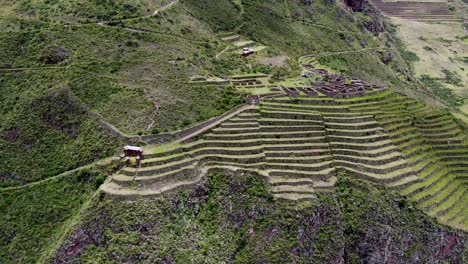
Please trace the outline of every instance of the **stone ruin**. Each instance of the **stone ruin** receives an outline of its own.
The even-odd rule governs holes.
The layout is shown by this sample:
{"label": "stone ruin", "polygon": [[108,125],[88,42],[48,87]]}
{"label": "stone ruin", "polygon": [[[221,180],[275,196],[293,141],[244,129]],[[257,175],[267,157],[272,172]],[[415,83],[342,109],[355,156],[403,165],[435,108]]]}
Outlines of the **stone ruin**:
{"label": "stone ruin", "polygon": [[248,95],[247,98],[247,102],[245,102],[249,105],[258,105],[260,101],[260,96],[258,95]]}
{"label": "stone ruin", "polygon": [[382,89],[381,86],[368,84],[363,81],[359,79],[353,78],[338,74],[330,74],[327,70],[323,69],[316,69],[313,65],[309,64],[304,64],[303,66],[310,71],[323,76],[323,79],[327,82],[319,82],[315,83],[315,90],[333,98],[349,98],[362,96],[374,89]]}

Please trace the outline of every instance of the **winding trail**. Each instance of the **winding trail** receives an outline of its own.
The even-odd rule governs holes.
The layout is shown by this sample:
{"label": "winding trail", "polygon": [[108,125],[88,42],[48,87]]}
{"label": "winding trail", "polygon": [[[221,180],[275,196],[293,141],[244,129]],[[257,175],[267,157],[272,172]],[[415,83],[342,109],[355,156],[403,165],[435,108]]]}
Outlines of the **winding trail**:
{"label": "winding trail", "polygon": [[359,53],[369,51],[389,50],[391,48],[381,47],[375,47],[371,48],[365,48],[357,50],[340,51],[334,52],[321,52],[321,53],[306,55],[299,58],[301,59],[308,58],[312,58],[318,56],[329,56],[345,54]]}
{"label": "winding trail", "polygon": [[229,46],[227,46],[227,47],[217,54],[216,54],[215,58],[218,59],[219,59],[219,58],[221,55],[229,50]]}
{"label": "winding trail", "polygon": [[168,9],[179,2],[179,0],[174,0],[172,1],[166,5],[162,7],[161,8],[154,11],[151,16],[155,16],[159,14],[159,13],[164,11]]}
{"label": "winding trail", "polygon": [[0,188],[0,192],[6,191],[19,190],[21,189],[30,187],[44,183],[58,178],[65,177],[75,172],[85,169],[90,168],[97,165],[104,165],[108,163],[110,163],[117,159],[116,157],[110,157],[105,159],[97,161],[93,163],[82,166],[65,172],[52,177],[46,178],[45,179],[19,186],[11,187]]}
{"label": "winding trail", "polygon": [[153,96],[148,92],[146,88],[144,88],[144,92],[146,96],[152,100],[155,108],[152,113],[151,117],[150,118],[150,122],[147,127],[146,130],[149,131],[153,128],[156,121],[156,118],[159,112],[160,105],[160,101],[157,99],[153,98]]}

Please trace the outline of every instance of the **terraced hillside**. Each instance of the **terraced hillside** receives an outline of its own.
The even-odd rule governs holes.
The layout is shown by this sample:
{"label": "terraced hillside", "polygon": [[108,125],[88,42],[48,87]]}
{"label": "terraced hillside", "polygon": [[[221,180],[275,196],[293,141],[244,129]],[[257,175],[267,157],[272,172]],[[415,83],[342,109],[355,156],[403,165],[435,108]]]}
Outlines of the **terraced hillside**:
{"label": "terraced hillside", "polygon": [[393,1],[377,0],[373,0],[374,5],[387,16],[396,17],[426,22],[460,22],[463,20],[456,16],[454,12],[450,10],[450,6],[444,1],[433,1]]}
{"label": "terraced hillside", "polygon": [[284,96],[263,99],[257,108],[244,111],[191,142],[185,142],[169,151],[146,155],[141,168],[124,168],[101,188],[114,197],[129,198],[157,196],[163,192],[191,186],[202,180],[209,169],[218,167],[257,172],[266,177],[270,185],[273,196],[279,199],[298,200],[315,198],[315,193],[331,190],[337,178],[337,170],[344,169],[356,177],[378,183],[407,195],[429,214],[448,224],[466,229],[468,225],[467,213],[463,209],[467,205],[466,182],[468,174],[468,145],[466,141],[467,134],[451,115],[442,111],[436,111],[410,98],[382,88],[365,96],[348,99],[334,99],[324,96],[291,98]]}

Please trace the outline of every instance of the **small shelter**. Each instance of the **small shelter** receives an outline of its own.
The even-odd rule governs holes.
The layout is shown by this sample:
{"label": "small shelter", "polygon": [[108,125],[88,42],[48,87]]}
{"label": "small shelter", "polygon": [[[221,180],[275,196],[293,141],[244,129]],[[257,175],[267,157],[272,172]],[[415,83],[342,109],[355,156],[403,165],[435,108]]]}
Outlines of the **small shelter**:
{"label": "small shelter", "polygon": [[130,166],[130,157],[136,157],[136,165],[139,166],[143,158],[143,154],[144,150],[142,147],[138,147],[128,145],[124,147],[124,151],[125,159],[127,166]]}
{"label": "small shelter", "polygon": [[144,149],[141,147],[139,147],[127,145],[127,146],[124,147],[125,156],[128,157],[139,157],[137,156],[143,157],[143,155]]}
{"label": "small shelter", "polygon": [[252,48],[246,47],[242,49],[244,50],[243,51],[242,56],[246,57],[251,55],[255,53],[255,52]]}

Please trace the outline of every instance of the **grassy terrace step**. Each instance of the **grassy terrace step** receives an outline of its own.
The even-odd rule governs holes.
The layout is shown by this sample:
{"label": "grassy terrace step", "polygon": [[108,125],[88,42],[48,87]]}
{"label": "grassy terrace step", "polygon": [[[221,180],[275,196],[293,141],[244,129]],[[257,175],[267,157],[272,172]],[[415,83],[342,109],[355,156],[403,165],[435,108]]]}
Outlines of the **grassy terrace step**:
{"label": "grassy terrace step", "polygon": [[326,180],[325,181],[312,179],[310,178],[294,178],[278,176],[268,176],[268,180],[270,185],[273,186],[307,186],[312,187],[315,189],[328,189],[332,187],[333,187],[337,180],[336,176],[332,176]]}
{"label": "grassy terrace step", "polygon": [[407,135],[400,136],[394,135],[393,137],[389,137],[394,143],[396,145],[403,151],[413,148],[416,144],[420,144],[424,145],[425,139],[424,137],[419,134],[405,134]]}
{"label": "grassy terrace step", "polygon": [[299,105],[263,105],[260,110],[260,111],[264,112],[265,111],[280,111],[297,112],[302,113],[304,112],[309,113],[309,112],[337,114],[346,114],[353,115],[356,113],[353,113],[346,108],[335,106],[319,107],[317,106],[303,107]]}
{"label": "grassy terrace step", "polygon": [[442,163],[446,166],[451,167],[468,167],[468,160],[464,159],[466,160],[453,160],[445,161]]}
{"label": "grassy terrace step", "polygon": [[410,177],[415,175],[413,173],[410,169],[406,168],[405,168],[391,172],[392,173],[380,174],[372,173],[368,172],[364,172],[354,168],[352,168],[352,164],[340,164],[339,166],[337,162],[337,166],[338,166],[346,170],[350,173],[358,177],[374,182],[382,184],[390,184],[394,182],[398,181],[406,177]]}
{"label": "grassy terrace step", "polygon": [[434,162],[436,161],[432,158],[432,154],[427,155],[423,153],[421,155],[417,155],[409,159],[406,159],[408,165],[412,167],[415,171],[417,173],[421,172],[423,170],[428,166]]}
{"label": "grassy terrace step", "polygon": [[[256,112],[245,112],[245,111],[235,116],[238,119],[255,119],[260,117],[260,113]],[[231,120],[233,119],[228,119]]]}
{"label": "grassy terrace step", "polygon": [[427,139],[428,142],[434,145],[447,145],[451,146],[457,144],[463,144],[465,140],[466,136],[467,135],[462,134],[456,137],[446,138],[433,138]]}
{"label": "grassy terrace step", "polygon": [[311,144],[315,143],[319,145],[326,143],[326,137],[315,137],[313,138],[290,138],[270,139],[266,138],[229,141],[221,140],[200,140],[194,143],[197,144],[191,144],[184,148],[184,151],[190,151],[199,148],[213,147],[222,148],[248,147],[264,145],[290,145]]}
{"label": "grassy terrace step", "polygon": [[338,123],[326,122],[324,126],[328,129],[334,129],[339,130],[337,129],[352,130],[371,129],[375,128],[379,128],[381,127],[379,123],[375,121],[367,121],[369,122],[355,123]]}
{"label": "grassy terrace step", "polygon": [[192,163],[195,161],[216,160],[231,161],[235,160],[236,162],[251,163],[257,162],[265,159],[264,153],[257,153],[259,154],[239,155],[213,154],[201,155],[192,157],[188,157],[182,160],[171,163],[161,165],[144,167],[138,169],[130,168],[126,168],[122,170],[122,174],[130,176],[145,176],[163,173],[170,171],[175,170],[180,167],[182,167]]}
{"label": "grassy terrace step", "polygon": [[371,158],[359,156],[349,155],[343,155],[337,154],[333,149],[332,153],[335,160],[340,160],[350,162],[354,162],[367,164],[375,166],[384,165],[400,160],[401,160],[401,156],[399,152],[394,152],[390,154],[376,158]]}
{"label": "grassy terrace step", "polygon": [[228,122],[224,122],[219,125],[219,128],[233,129],[244,128],[255,128],[259,126],[258,122],[245,122],[239,123],[241,122],[235,123]]}
{"label": "grassy terrace step", "polygon": [[296,132],[303,131],[301,132],[310,131],[321,131],[325,132],[325,128],[322,126],[317,125],[309,126],[281,126],[267,125],[263,125],[259,127],[261,131],[270,133],[275,132],[285,132],[287,131],[292,132]]}
{"label": "grassy terrace step", "polygon": [[383,129],[379,127],[375,127],[377,128],[353,130],[341,129],[326,129],[327,133],[331,136],[345,136],[350,137],[348,136],[355,137],[361,137],[370,136],[383,133]]}
{"label": "grassy terrace step", "polygon": [[260,131],[260,127],[258,125],[257,127],[241,128],[243,129],[235,128],[228,128],[220,127],[210,130],[211,133],[216,134],[227,134],[231,135],[236,134],[242,134],[259,132]]}
{"label": "grassy terrace step", "polygon": [[258,154],[264,152],[263,146],[252,146],[254,147],[234,148],[236,147],[230,148],[198,148],[191,151],[187,151],[182,153],[175,154],[148,159],[143,160],[141,165],[143,167],[161,165],[186,158],[188,157],[192,157],[200,155],[206,155],[210,154],[214,155],[218,154],[233,155],[245,155],[246,153],[253,154]]}
{"label": "grassy terrace step", "polygon": [[351,142],[353,143],[333,142],[334,141],[329,142],[330,146],[334,149],[345,149],[357,151],[363,151],[378,150],[382,148],[384,148],[395,145],[389,140],[383,140],[381,141],[365,143],[361,143]]}
{"label": "grassy terrace step", "polygon": [[422,128],[426,128],[428,129],[433,128],[437,128],[437,126],[443,126],[454,123],[453,122],[453,120],[450,116],[446,115],[444,115],[434,119],[418,119],[417,126],[419,126]]}
{"label": "grassy terrace step", "polygon": [[420,130],[423,130],[425,134],[429,135],[430,134],[442,134],[457,130],[460,131],[457,124],[453,123],[449,124],[448,123],[446,127],[437,128],[423,129]]}
{"label": "grassy terrace step", "polygon": [[156,175],[148,176],[139,176],[141,177],[128,176],[121,174],[116,175],[112,177],[112,182],[118,183],[120,185],[125,187],[143,185],[159,184],[163,185],[169,181],[174,181],[183,180],[187,178],[192,177],[196,169],[196,163],[194,160],[190,165],[184,166],[177,169]]}
{"label": "grassy terrace step", "polygon": [[306,194],[288,193],[282,193],[278,194],[274,193],[273,196],[275,199],[293,201],[303,201],[316,199],[316,195],[314,194]]}
{"label": "grassy terrace step", "polygon": [[369,158],[378,158],[383,156],[392,155],[394,154],[392,153],[399,153],[399,150],[393,145],[389,145],[385,147],[381,147],[371,150],[364,150],[348,149],[344,149],[333,147],[331,150],[334,155],[345,155],[358,157]]}
{"label": "grassy terrace step", "polygon": [[358,97],[351,98],[347,99],[335,99],[328,97],[318,98],[320,97],[302,97],[291,99],[288,97],[280,97],[264,99],[263,101],[269,102],[284,103],[288,104],[292,103],[303,104],[312,104],[317,105],[321,104],[328,105],[326,104],[340,105],[355,104],[372,102],[392,98],[397,97],[397,94],[391,91],[387,90],[377,94]]}
{"label": "grassy terrace step", "polygon": [[393,135],[397,134],[401,132],[405,132],[410,131],[414,133],[419,133],[419,130],[410,122],[402,122],[397,124],[388,126],[387,125],[383,125],[383,126],[388,133]]}
{"label": "grassy terrace step", "polygon": [[[397,146],[405,149],[403,150],[402,151],[402,155],[407,159],[411,160],[415,158],[415,156],[417,156],[421,154],[426,154],[430,152],[432,153],[433,151],[430,146],[423,143],[424,139],[423,137],[415,137],[417,138],[401,144]],[[412,144],[413,142],[411,141],[416,141],[419,143],[417,144]]]}
{"label": "grassy terrace step", "polygon": [[265,152],[269,152],[290,151],[295,151],[293,152],[306,150],[308,151],[312,150],[317,151],[329,150],[330,149],[330,145],[325,142],[321,142],[323,143],[319,143],[297,144],[274,144],[276,145],[267,144],[263,145]]}
{"label": "grassy terrace step", "polygon": [[300,105],[290,104],[272,104],[264,103],[262,104],[261,105],[261,111],[293,111],[306,112],[310,111],[319,112],[344,113],[348,113],[351,111],[345,107],[339,106],[333,106],[335,105],[327,106]]}
{"label": "grassy terrace step", "polygon": [[401,100],[395,99],[390,98],[390,99],[382,101],[369,103],[361,104],[350,105],[349,108],[350,109],[354,111],[367,111],[371,110],[378,109],[385,111],[389,111],[386,109],[405,109],[407,106],[407,101],[402,99]]}
{"label": "grassy terrace step", "polygon": [[327,160],[320,162],[315,162],[307,164],[305,163],[288,163],[284,161],[283,161],[279,163],[273,163],[268,160],[265,164],[266,168],[267,168],[272,171],[269,173],[273,176],[275,171],[295,171],[299,173],[306,172],[313,174],[314,174],[320,171],[326,170],[332,168],[334,164],[332,160]]}
{"label": "grassy terrace step", "polygon": [[451,208],[444,213],[440,215],[440,219],[443,221],[448,222],[452,222],[457,223],[459,222],[455,219],[458,217],[463,217],[467,215],[468,215],[468,212],[466,212],[466,209],[468,205],[468,195],[465,193]]}
{"label": "grassy terrace step", "polygon": [[386,141],[388,140],[388,136],[384,134],[383,135],[379,135],[359,136],[353,137],[329,135],[328,137],[330,141],[334,142],[347,143],[373,143],[377,142]]}
{"label": "grassy terrace step", "polygon": [[466,142],[462,142],[464,143],[456,144],[451,144],[439,145],[431,146],[431,148],[437,151],[455,150],[459,150],[466,149]]}
{"label": "grassy terrace step", "polygon": [[268,172],[270,176],[286,178],[309,178],[315,180],[323,180],[321,181],[328,179],[333,176],[335,176],[335,167],[330,167],[332,168],[328,168],[316,171],[312,171],[306,170],[308,171],[292,170],[268,170]]}
{"label": "grassy terrace step", "polygon": [[109,195],[118,198],[124,197],[125,199],[129,199],[131,200],[137,197],[155,197],[165,192],[178,190],[190,187],[197,183],[202,179],[202,175],[188,179],[175,182],[167,183],[163,185],[157,186],[150,188],[142,188],[128,187],[124,187],[114,182],[106,183],[108,184],[101,185],[100,189],[107,193]]}
{"label": "grassy terrace step", "polygon": [[407,110],[408,105],[408,101],[406,100],[390,100],[392,99],[384,101],[366,104],[354,105],[348,107],[353,111],[374,111],[379,110],[383,112],[381,113],[387,113],[404,111]]}
{"label": "grassy terrace step", "polygon": [[[325,138],[326,134],[325,131],[298,131],[294,132],[260,132],[254,133],[232,134],[208,134],[204,136],[204,140],[224,140],[222,141],[231,140],[236,140],[257,139],[281,139],[296,138],[294,139],[301,138],[314,138],[316,139],[321,138]],[[322,141],[317,141],[320,142]]]}
{"label": "grassy terrace step", "polygon": [[427,201],[426,207],[423,202],[421,205],[426,210],[428,210],[428,214],[435,216],[440,216],[452,207],[466,192],[466,187],[462,185],[458,185],[458,186],[454,191],[450,192],[443,192],[438,196],[433,199]]}
{"label": "grassy terrace step", "polygon": [[445,192],[449,192],[455,188],[458,184],[454,176],[450,175],[448,170],[445,169],[440,171],[437,175],[440,179],[434,184],[423,189],[422,191],[416,192],[410,198],[420,204],[423,203],[426,205],[431,205],[430,199],[434,197],[437,197],[439,193]]}
{"label": "grassy terrace step", "polygon": [[416,176],[407,176],[409,177],[405,177],[397,181],[392,182],[388,184],[387,183],[388,188],[393,189],[402,189],[415,184],[416,183],[421,181],[421,179]]}
{"label": "grassy terrace step", "polygon": [[342,123],[346,124],[346,123],[350,124],[357,123],[363,123],[375,121],[375,120],[372,116],[366,115],[359,115],[361,116],[347,117],[336,117],[324,116],[324,121],[327,123]]}
{"label": "grassy terrace step", "polygon": [[388,130],[393,130],[398,128],[409,124],[412,125],[412,122],[410,118],[409,117],[403,118],[392,118],[384,119],[377,117],[376,118],[377,122]]}
{"label": "grassy terrace step", "polygon": [[332,156],[328,155],[305,156],[293,157],[272,157],[265,155],[266,157],[266,162],[270,164],[295,164],[293,163],[302,164],[317,164],[325,162],[328,162],[333,160]]}
{"label": "grassy terrace step", "polygon": [[419,183],[409,187],[402,191],[402,194],[407,195],[414,195],[415,193],[416,192],[421,190],[425,188],[432,188],[442,180],[447,175],[449,171],[445,168],[441,168],[436,164],[432,164],[432,165],[427,167],[419,173],[417,175],[422,181]]}
{"label": "grassy terrace step", "polygon": [[320,114],[316,113],[301,112],[283,111],[262,111],[262,117],[267,118],[288,119],[314,120],[319,121],[323,120],[322,119],[322,116]]}
{"label": "grassy terrace step", "polygon": [[248,119],[246,118],[241,118],[235,117],[228,120],[228,124],[242,124],[253,123],[257,123],[259,119],[258,117],[253,117]]}
{"label": "grassy terrace step", "polygon": [[452,138],[456,138],[463,135],[464,136],[465,136],[463,132],[459,130],[455,130],[455,131],[446,132],[438,134],[428,134],[424,132],[423,133],[426,138],[431,139],[437,139]]}
{"label": "grassy terrace step", "polygon": [[466,153],[461,153],[454,155],[442,155],[438,153],[439,159],[445,162],[458,161],[467,161],[468,159],[468,152]]}
{"label": "grassy terrace step", "polygon": [[374,166],[370,164],[362,163],[356,160],[352,161],[339,159],[339,157],[335,157],[335,164],[342,167],[351,168],[361,171],[371,173],[376,175],[389,174],[393,174],[395,171],[404,170],[413,174],[413,171],[407,167],[406,161],[400,159],[392,162],[389,162],[384,165],[378,165]]}
{"label": "grassy terrace step", "polygon": [[431,149],[433,148],[429,146],[424,138],[420,136],[415,135],[411,135],[411,137],[406,137],[406,136],[400,139],[392,139],[405,155],[411,155],[411,151],[413,151],[417,147],[421,147],[427,149]]}
{"label": "grassy terrace step", "polygon": [[262,117],[262,118],[258,120],[259,124],[262,126],[323,126],[323,120],[312,120],[294,119],[290,119],[270,118],[266,118]]}
{"label": "grassy terrace step", "polygon": [[468,146],[464,147],[466,148],[452,149],[438,150],[437,153],[438,155],[443,156],[456,156],[463,155],[468,153]]}
{"label": "grassy terrace step", "polygon": [[320,149],[315,149],[307,148],[309,149],[302,150],[298,150],[292,151],[288,150],[268,151],[264,152],[267,159],[272,158],[292,158],[307,157],[311,158],[313,157],[317,157],[330,156],[330,151],[328,148]]}
{"label": "grassy terrace step", "polygon": [[311,194],[315,192],[315,191],[312,186],[314,186],[312,184],[310,185],[284,185],[274,186],[271,188],[272,192],[273,193],[277,194],[284,193],[288,193],[307,194]]}

